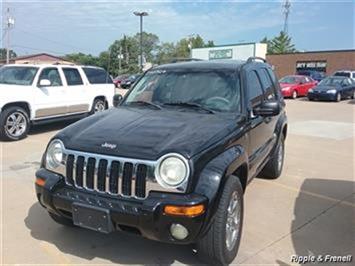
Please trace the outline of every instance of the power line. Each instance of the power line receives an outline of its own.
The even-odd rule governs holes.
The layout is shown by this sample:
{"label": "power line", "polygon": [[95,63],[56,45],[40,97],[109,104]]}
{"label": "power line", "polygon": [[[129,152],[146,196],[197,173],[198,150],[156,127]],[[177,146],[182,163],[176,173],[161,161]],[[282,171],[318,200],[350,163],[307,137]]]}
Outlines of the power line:
{"label": "power line", "polygon": [[11,46],[14,47],[29,49],[31,50],[45,52],[54,53],[58,55],[65,55],[68,53],[61,52],[50,50],[45,50],[31,47],[20,45],[15,44]]}
{"label": "power line", "polygon": [[38,34],[33,33],[29,32],[26,31],[18,28],[16,28],[16,30],[20,30],[19,31],[29,35],[32,35],[34,37],[41,38],[39,39],[45,40],[49,42],[50,42],[64,46],[66,46],[72,48],[81,50],[85,50],[86,49],[82,48],[68,44],[53,40],[46,38]]}

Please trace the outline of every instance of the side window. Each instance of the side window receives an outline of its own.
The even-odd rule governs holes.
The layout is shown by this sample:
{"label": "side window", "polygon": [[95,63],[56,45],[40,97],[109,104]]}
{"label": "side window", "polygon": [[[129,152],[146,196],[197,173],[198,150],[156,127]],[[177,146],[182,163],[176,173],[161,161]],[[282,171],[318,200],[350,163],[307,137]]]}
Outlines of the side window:
{"label": "side window", "polygon": [[47,68],[43,69],[39,77],[38,83],[41,81],[39,80],[45,79],[49,80],[51,83],[50,87],[51,86],[62,86],[62,80],[61,80],[59,72],[57,68]]}
{"label": "side window", "polygon": [[63,68],[63,70],[68,86],[78,85],[82,85],[83,83],[82,79],[78,70],[74,68]]}
{"label": "side window", "polygon": [[250,71],[247,76],[248,92],[248,100],[251,104],[251,107],[253,107],[257,106],[261,104],[263,100],[263,93],[262,86],[258,77],[256,71]]}
{"label": "side window", "polygon": [[355,72],[352,73],[352,78],[355,79]]}
{"label": "side window", "polygon": [[83,67],[83,71],[84,71],[91,85],[92,84],[112,84],[113,82],[110,76],[104,69],[87,67]]}
{"label": "side window", "polygon": [[265,92],[265,99],[270,100],[274,100],[276,99],[276,95],[274,86],[272,81],[266,69],[264,68],[258,70],[259,75],[263,88]]}

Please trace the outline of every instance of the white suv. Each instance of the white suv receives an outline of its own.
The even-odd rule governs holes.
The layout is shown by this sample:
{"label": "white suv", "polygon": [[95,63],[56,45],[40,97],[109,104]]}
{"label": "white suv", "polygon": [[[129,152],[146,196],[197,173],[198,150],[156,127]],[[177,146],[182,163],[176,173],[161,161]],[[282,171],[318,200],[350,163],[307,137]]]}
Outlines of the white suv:
{"label": "white suv", "polygon": [[79,116],[83,116],[105,110],[112,106],[112,101],[115,91],[114,85],[108,73],[103,68],[84,66],[62,65],[43,65],[17,64],[15,65],[6,65],[0,68],[0,138],[6,140],[18,140],[27,136],[30,124],[34,124]]}
{"label": "white suv", "polygon": [[355,71],[353,70],[339,70],[337,71],[332,75],[337,76],[344,76],[352,79],[355,80]]}

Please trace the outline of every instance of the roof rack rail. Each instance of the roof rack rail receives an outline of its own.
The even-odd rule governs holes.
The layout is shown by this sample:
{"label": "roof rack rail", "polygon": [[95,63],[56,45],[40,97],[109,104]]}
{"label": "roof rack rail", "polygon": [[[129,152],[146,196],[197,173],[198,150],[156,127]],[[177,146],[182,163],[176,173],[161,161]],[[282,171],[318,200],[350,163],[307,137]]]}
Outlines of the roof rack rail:
{"label": "roof rack rail", "polygon": [[247,63],[250,63],[257,60],[261,60],[262,62],[267,63],[266,59],[265,59],[261,57],[250,57],[247,59]]}

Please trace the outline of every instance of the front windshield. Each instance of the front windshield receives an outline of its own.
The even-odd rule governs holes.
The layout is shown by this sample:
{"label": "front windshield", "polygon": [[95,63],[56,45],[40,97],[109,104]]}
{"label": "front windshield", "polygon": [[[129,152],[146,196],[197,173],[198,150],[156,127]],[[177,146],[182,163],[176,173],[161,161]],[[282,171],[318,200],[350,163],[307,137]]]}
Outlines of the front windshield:
{"label": "front windshield", "polygon": [[319,84],[319,85],[324,86],[332,86],[341,85],[344,79],[342,78],[325,78],[327,79],[323,79]]}
{"label": "front windshield", "polygon": [[231,112],[240,110],[240,92],[239,83],[234,72],[230,70],[153,70],[146,73],[139,81],[128,96],[123,104],[128,105],[133,102],[146,102],[153,103],[160,106],[167,107],[176,104],[182,104],[184,103],[195,104],[214,111]]}
{"label": "front windshield", "polygon": [[279,80],[280,83],[284,83],[291,84],[297,83],[297,78],[293,76],[286,76]]}
{"label": "front windshield", "polygon": [[31,85],[36,74],[39,68],[35,67],[24,67],[14,66],[12,67],[4,67],[0,68],[0,83],[2,84],[23,85]]}

